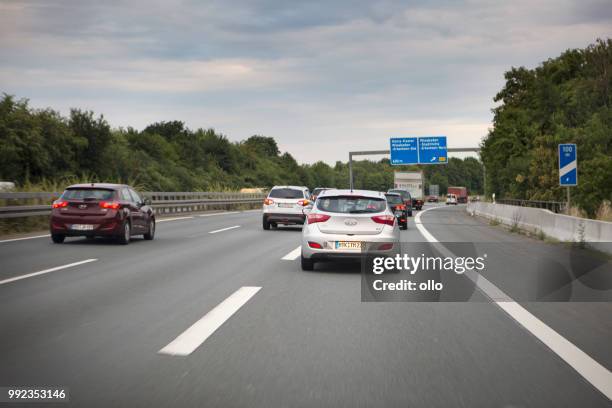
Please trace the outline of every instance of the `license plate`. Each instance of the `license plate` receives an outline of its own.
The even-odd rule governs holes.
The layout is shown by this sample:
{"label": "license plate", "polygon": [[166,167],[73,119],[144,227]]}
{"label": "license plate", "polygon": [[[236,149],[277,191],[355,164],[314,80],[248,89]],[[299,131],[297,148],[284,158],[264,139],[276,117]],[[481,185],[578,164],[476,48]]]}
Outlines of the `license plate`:
{"label": "license plate", "polygon": [[335,249],[338,250],[361,250],[362,244],[361,242],[355,241],[339,241],[335,242]]}
{"label": "license plate", "polygon": [[277,205],[281,208],[293,208],[294,204],[290,203],[280,203]]}
{"label": "license plate", "polygon": [[403,214],[404,213],[400,211],[396,211],[395,214],[396,217],[401,217]]}
{"label": "license plate", "polygon": [[76,230],[83,231],[92,230],[94,229],[94,225],[90,224],[73,224],[72,226],[71,224],[71,229]]}

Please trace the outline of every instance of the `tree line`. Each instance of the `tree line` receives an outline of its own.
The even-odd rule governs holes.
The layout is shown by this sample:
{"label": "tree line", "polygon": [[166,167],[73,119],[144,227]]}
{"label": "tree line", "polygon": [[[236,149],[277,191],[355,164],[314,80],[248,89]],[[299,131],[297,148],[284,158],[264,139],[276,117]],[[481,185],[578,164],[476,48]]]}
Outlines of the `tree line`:
{"label": "tree line", "polygon": [[594,215],[601,204],[612,199],[612,39],[600,40],[583,49],[572,49],[542,63],[534,69],[514,68],[505,73],[505,85],[493,100],[499,105],[493,109],[494,117],[493,126],[482,144],[481,154],[487,171],[487,191],[499,197],[539,200],[565,201],[565,188],[559,186],[558,169],[558,143],[576,143],[578,151],[578,187],[572,187],[572,200],[590,216]]}
{"label": "tree line", "polygon": [[[208,191],[279,185],[299,185],[347,188],[349,175],[348,164],[338,161],[332,166],[320,161],[313,164],[299,164],[290,153],[280,151],[274,138],[255,134],[244,141],[233,142],[213,129],[189,130],[182,121],[156,122],[139,131],[133,128],[113,128],[102,115],[97,116],[92,112],[73,108],[67,118],[51,108],[37,109],[30,107],[27,100],[4,94],[0,102],[0,181],[13,181],[21,185],[39,183],[45,180],[66,180],[126,182],[147,191]],[[427,182],[440,185],[442,194],[448,185],[464,185],[477,193],[482,190],[482,165],[474,157],[463,160],[451,158],[447,165],[423,167]],[[417,170],[418,166],[391,166],[387,158],[376,162],[367,160],[357,161],[353,164],[355,187],[363,189],[386,190],[393,185],[393,171]]]}

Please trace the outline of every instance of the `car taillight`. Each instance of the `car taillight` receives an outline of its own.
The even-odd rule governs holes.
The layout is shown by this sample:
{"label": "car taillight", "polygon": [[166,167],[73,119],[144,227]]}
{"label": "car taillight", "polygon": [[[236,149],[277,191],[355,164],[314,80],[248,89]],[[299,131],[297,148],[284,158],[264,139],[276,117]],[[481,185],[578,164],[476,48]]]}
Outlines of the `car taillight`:
{"label": "car taillight", "polygon": [[68,206],[68,202],[66,201],[56,201],[52,203],[52,208],[63,208]]}
{"label": "car taillight", "polygon": [[393,247],[393,243],[385,243],[378,246],[378,250],[391,250]]}
{"label": "car taillight", "polygon": [[111,202],[105,201],[101,201],[99,204],[101,208],[108,209],[119,209],[120,207],[120,203],[112,201]]}
{"label": "car taillight", "polygon": [[308,214],[307,216],[308,224],[311,224],[321,222],[325,222],[331,218],[331,216],[323,214],[319,214],[315,213],[316,214]]}
{"label": "car taillight", "polygon": [[269,205],[274,204],[274,201],[272,199],[266,198],[264,201],[264,205]]}
{"label": "car taillight", "polygon": [[317,249],[322,249],[322,245],[316,242],[308,241],[308,243],[309,247]]}
{"label": "car taillight", "polygon": [[392,226],[394,225],[396,219],[394,216],[388,215],[383,215],[379,216],[374,216],[370,218],[375,222],[380,224],[384,224]]}
{"label": "car taillight", "polygon": [[298,205],[303,206],[307,206],[309,204],[309,200],[305,199],[304,200],[300,200],[298,201]]}
{"label": "car taillight", "polygon": [[402,211],[406,209],[406,206],[404,205],[398,205],[394,208],[397,210],[402,210]]}

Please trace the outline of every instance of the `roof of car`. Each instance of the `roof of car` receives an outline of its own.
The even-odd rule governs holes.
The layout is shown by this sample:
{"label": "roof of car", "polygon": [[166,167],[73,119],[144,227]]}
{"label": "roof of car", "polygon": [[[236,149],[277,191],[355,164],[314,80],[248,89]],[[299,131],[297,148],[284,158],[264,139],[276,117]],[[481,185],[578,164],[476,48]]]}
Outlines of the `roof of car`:
{"label": "roof of car", "polygon": [[338,189],[329,189],[331,190],[326,190],[320,193],[319,198],[331,196],[356,196],[378,198],[384,198],[384,194],[378,191],[366,190],[360,190]]}
{"label": "roof of car", "polygon": [[387,195],[400,196],[401,198],[401,194],[400,194],[396,192],[388,192],[383,194]]}
{"label": "roof of car", "polygon": [[275,189],[286,188],[302,190],[307,189],[305,190],[309,189],[305,186],[299,186],[285,185],[283,186],[273,186],[271,190]]}
{"label": "roof of car", "polygon": [[96,188],[111,189],[115,189],[123,187],[128,187],[128,186],[124,184],[102,183],[83,183],[81,184],[76,184],[68,186],[67,189],[82,188]]}

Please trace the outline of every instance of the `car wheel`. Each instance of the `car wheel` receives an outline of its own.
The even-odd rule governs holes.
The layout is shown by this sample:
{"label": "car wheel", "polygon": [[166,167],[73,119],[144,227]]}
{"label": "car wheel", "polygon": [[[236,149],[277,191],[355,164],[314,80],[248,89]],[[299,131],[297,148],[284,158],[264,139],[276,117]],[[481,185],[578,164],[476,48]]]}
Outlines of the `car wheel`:
{"label": "car wheel", "polygon": [[123,233],[118,238],[118,242],[122,245],[126,245],[130,242],[131,232],[131,227],[129,222],[125,222],[123,229]]}
{"label": "car wheel", "polygon": [[408,217],[412,217],[413,215],[412,211],[409,211],[408,213]]}
{"label": "car wheel", "polygon": [[156,226],[155,219],[153,218],[151,218],[149,222],[149,225],[148,232],[144,234],[144,239],[147,240],[153,240],[155,235],[155,230]]}
{"label": "car wheel", "polygon": [[264,216],[262,220],[262,225],[264,230],[269,230],[270,228],[270,224],[266,218]]}
{"label": "car wheel", "polygon": [[301,257],[301,269],[305,271],[312,271],[314,268],[314,261],[311,259],[306,258],[302,256]]}
{"label": "car wheel", "polygon": [[278,228],[278,224],[276,223],[270,223],[270,226],[275,229]]}
{"label": "car wheel", "polygon": [[51,237],[53,242],[57,244],[63,243],[65,239],[65,235],[59,234],[52,234]]}
{"label": "car wheel", "polygon": [[402,224],[402,229],[407,230],[408,228],[408,223],[406,220],[406,222]]}

